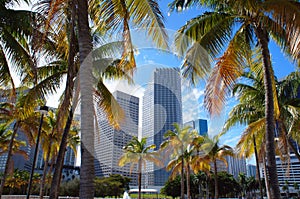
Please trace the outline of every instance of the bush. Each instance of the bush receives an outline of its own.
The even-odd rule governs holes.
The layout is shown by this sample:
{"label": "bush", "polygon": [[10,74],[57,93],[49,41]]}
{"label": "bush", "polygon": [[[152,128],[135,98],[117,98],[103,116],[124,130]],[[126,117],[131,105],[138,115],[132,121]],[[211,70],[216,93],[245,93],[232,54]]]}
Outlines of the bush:
{"label": "bush", "polygon": [[64,196],[70,196],[79,197],[79,179],[75,178],[75,179],[70,181],[61,183],[60,188],[59,195]]}

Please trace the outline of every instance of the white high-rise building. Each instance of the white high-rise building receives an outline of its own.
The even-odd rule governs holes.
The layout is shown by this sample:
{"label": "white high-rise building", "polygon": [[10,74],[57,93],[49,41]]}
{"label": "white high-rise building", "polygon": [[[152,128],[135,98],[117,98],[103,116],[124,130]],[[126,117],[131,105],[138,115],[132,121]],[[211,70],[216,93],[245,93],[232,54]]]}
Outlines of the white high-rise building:
{"label": "white high-rise building", "polygon": [[[167,130],[173,130],[174,128],[173,124],[176,123],[182,124],[182,107],[181,86],[181,82],[180,73],[178,69],[172,68],[158,68],[153,71],[149,84],[146,89],[143,100],[143,112],[142,133],[142,137],[147,137],[148,145],[155,144],[158,150],[159,146],[164,141],[163,137]],[[143,172],[144,174],[143,178],[144,186],[147,187],[163,186],[167,180],[169,176],[169,172],[166,172],[165,168],[160,168],[150,162],[147,162],[146,170]]]}
{"label": "white high-rise building", "polygon": [[130,185],[137,185],[137,173],[135,169],[130,173],[130,165],[128,164],[123,167],[118,167],[118,162],[120,158],[124,153],[123,148],[125,146],[131,141],[134,136],[137,137],[138,135],[139,98],[125,93],[120,91],[115,91],[113,94],[115,98],[124,111],[125,117],[123,121],[121,121],[119,131],[111,126],[108,121],[105,113],[101,110],[97,110],[97,118],[98,130],[95,134],[95,172],[96,176],[101,177],[107,177],[112,174],[119,174],[123,176],[131,178]]}

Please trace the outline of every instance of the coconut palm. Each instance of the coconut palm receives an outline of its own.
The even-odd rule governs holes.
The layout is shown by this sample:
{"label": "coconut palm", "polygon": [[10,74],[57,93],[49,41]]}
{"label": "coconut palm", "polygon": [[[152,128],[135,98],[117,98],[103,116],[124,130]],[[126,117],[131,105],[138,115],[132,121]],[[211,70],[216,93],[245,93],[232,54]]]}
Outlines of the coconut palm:
{"label": "coconut palm", "polygon": [[10,130],[8,130],[8,128],[6,124],[0,124],[0,141],[1,145],[0,150],[0,155],[1,155],[7,152],[8,147],[10,140],[11,134],[12,136],[12,131]]}
{"label": "coconut palm", "polygon": [[[229,119],[226,121],[224,129],[226,131],[231,127],[238,123],[248,125],[247,129],[244,132],[238,144],[238,149],[245,157],[249,157],[256,152],[255,149],[258,151],[265,151],[262,147],[264,140],[265,131],[264,130],[265,121],[264,114],[264,109],[261,105],[264,99],[264,91],[262,88],[262,79],[253,73],[249,73],[244,76],[248,78],[246,82],[250,82],[250,84],[235,84],[234,91],[239,93],[239,99],[240,103],[233,108],[229,115]],[[294,149],[291,138],[297,139],[296,133],[291,133],[297,131],[297,126],[299,115],[299,101],[296,97],[297,93],[296,88],[299,88],[299,77],[297,72],[291,74],[281,81],[276,83],[277,92],[275,92],[275,96],[278,103],[279,114],[276,118],[276,132],[278,132],[279,144],[279,150],[284,154],[288,153],[288,146],[290,146],[295,152],[299,156],[298,152]],[[257,154],[261,157],[265,156],[262,154]],[[253,103],[249,103],[250,100]],[[258,166],[258,159],[257,164]]]}
{"label": "coconut palm", "polygon": [[[78,36],[79,49],[81,68],[80,74],[81,102],[81,114],[82,118],[81,122],[82,144],[81,143],[82,151],[82,157],[80,189],[80,197],[84,199],[87,198],[93,198],[93,187],[94,167],[93,163],[94,137],[93,121],[90,116],[90,113],[94,111],[91,105],[93,100],[92,95],[92,81],[91,76],[92,72],[91,65],[91,52],[93,48],[88,19],[88,1],[84,0],[85,1],[78,1],[78,26],[79,31]],[[112,1],[109,5],[112,15],[107,17],[113,18],[116,15],[116,19],[111,21],[119,24],[123,20],[124,31],[123,32],[125,43],[130,45],[125,47],[124,54],[127,58],[129,55],[129,60],[131,63],[133,58],[132,53],[128,26],[130,18],[128,17],[133,17],[132,22],[146,28],[146,29],[151,35],[153,34],[154,41],[160,46],[166,44],[165,37],[165,33],[161,19],[160,11],[157,2],[153,0],[140,2],[141,1],[130,1],[130,2],[122,0],[123,1]],[[132,64],[129,69],[135,68],[135,64]],[[113,8],[117,5],[121,10]],[[96,7],[100,5],[95,3]],[[113,14],[119,10],[119,13]]]}
{"label": "coconut palm", "polygon": [[[272,198],[280,198],[280,192],[278,182],[275,158],[274,135],[275,124],[274,123],[274,106],[273,95],[274,85],[272,82],[272,69],[270,53],[268,46],[270,37],[277,43],[284,53],[291,57],[295,62],[299,62],[299,40],[295,39],[299,37],[299,33],[300,16],[299,9],[300,3],[297,1],[287,1],[283,2],[279,0],[267,1],[194,1],[175,0],[171,5],[171,9],[185,7],[197,4],[203,5],[212,10],[196,17],[186,23],[182,28],[178,30],[178,34],[175,40],[177,49],[180,55],[185,54],[186,59],[184,63],[185,68],[190,69],[190,72],[197,72],[198,67],[204,64],[201,60],[203,50],[199,50],[199,45],[214,58],[220,54],[224,54],[218,60],[208,81],[206,91],[205,104],[210,113],[220,113],[225,102],[226,95],[237,78],[241,75],[242,67],[247,59],[246,56],[255,46],[259,46],[262,57],[264,79],[265,99],[266,135],[266,148],[269,174],[271,181]],[[190,60],[189,57],[199,58],[195,60]],[[204,67],[202,71],[205,71],[207,67]],[[194,53],[198,53],[197,57]]]}
{"label": "coconut palm", "polygon": [[139,141],[137,137],[133,137],[131,141],[125,146],[124,147],[125,152],[121,157],[118,164],[122,167],[123,166],[127,164],[131,164],[130,172],[137,164],[138,168],[138,191],[139,189],[138,198],[140,199],[141,197],[141,186],[142,170],[142,166],[146,164],[146,160],[154,163],[159,166],[162,166],[162,162],[159,158],[159,154],[155,151],[153,151],[156,147],[156,145],[154,144],[147,146],[147,139],[143,138]]}
{"label": "coconut palm", "polygon": [[[10,143],[13,132],[9,125],[3,123],[1,124],[0,125],[0,142],[1,144],[0,155],[2,155],[8,152],[9,143]],[[22,147],[26,146],[26,142],[22,140],[18,140],[16,136],[13,143],[12,151],[12,155],[16,155],[15,154],[23,156],[26,159],[28,159],[28,154],[25,152],[27,151],[22,150]],[[9,166],[9,171],[6,172],[11,175],[12,175],[14,168],[14,164],[13,159],[10,159]]]}
{"label": "coconut palm", "polygon": [[[10,141],[7,150],[7,158],[5,166],[4,173],[1,180],[0,197],[2,194],[5,182],[12,156],[14,152],[14,148],[16,141],[17,134],[20,130],[26,134],[30,143],[33,143],[33,132],[36,132],[38,126],[37,113],[34,112],[33,107],[37,107],[38,101],[34,101],[30,104],[24,104],[23,96],[19,94],[20,95],[15,103],[7,101],[0,104],[0,120],[9,126],[12,126],[12,133],[10,137]],[[30,105],[32,107],[26,107]],[[6,91],[1,91],[4,92]],[[8,99],[10,98],[5,98]]]}
{"label": "coconut palm", "polygon": [[171,150],[171,154],[174,153],[174,157],[168,164],[167,168],[171,169],[173,166],[172,175],[175,176],[175,174],[179,173],[181,177],[181,199],[185,198],[184,197],[184,166],[185,168],[184,161],[184,152],[186,149],[188,144],[192,143],[192,139],[188,140],[189,136],[189,132],[191,128],[191,127],[187,126],[183,128],[181,128],[179,124],[175,122],[174,127],[174,131],[170,130],[166,132],[164,136],[167,140],[162,143],[160,147],[162,150],[166,150],[167,148],[167,152],[170,153],[169,151]]}
{"label": "coconut palm", "polygon": [[187,196],[189,199],[191,195],[190,192],[190,182],[191,168],[194,171],[198,171],[203,168],[204,162],[203,160],[199,158],[197,151],[196,144],[200,145],[204,141],[203,137],[199,136],[197,131],[193,130],[188,126],[181,128],[178,123],[174,123],[174,130],[170,130],[165,133],[163,137],[167,140],[162,143],[160,148],[168,154],[169,152],[171,159],[168,164],[166,168],[168,170],[172,170],[170,178],[175,178],[177,174],[181,174],[181,197],[184,197],[184,174],[186,175],[187,181],[186,179],[187,185]]}
{"label": "coconut palm", "polygon": [[[40,184],[40,198],[43,198],[44,194],[44,187],[46,182],[48,170],[49,160],[54,158],[57,156],[61,139],[61,135],[56,130],[57,115],[53,111],[49,111],[48,115],[46,116],[45,121],[43,127],[43,131],[42,136],[43,140],[41,144],[43,151],[44,165],[42,178]],[[78,129],[77,127],[76,129],[74,125],[73,126],[68,134],[68,138],[67,145],[68,146],[73,150],[76,155],[77,153],[77,147],[79,143]],[[50,175],[52,172],[50,169],[49,171]]]}
{"label": "coconut palm", "polygon": [[214,175],[215,191],[214,198],[218,199],[217,198],[219,197],[218,190],[218,185],[217,164],[217,160],[222,161],[224,162],[227,167],[226,155],[227,156],[233,156],[234,154],[233,150],[230,146],[226,145],[219,146],[219,136],[220,138],[221,134],[218,135],[217,135],[212,138],[207,137],[204,144],[201,147],[203,151],[213,164],[214,166]]}
{"label": "coconut palm", "polygon": [[[63,7],[69,6],[73,16],[77,15],[77,23],[79,51],[81,68],[80,77],[81,98],[81,109],[82,123],[81,127],[82,139],[82,156],[81,185],[80,194],[82,198],[93,198],[93,182],[92,182],[94,174],[92,161],[93,155],[93,121],[84,121],[89,119],[93,108],[94,107],[89,105],[92,104],[92,84],[91,53],[93,48],[91,34],[88,19],[88,15],[91,14],[91,19],[97,19],[102,21],[103,17],[99,17],[100,7],[108,4],[105,2],[91,1],[89,6],[87,1],[79,1],[77,6],[74,5],[78,3],[75,1],[50,1],[49,6],[47,11],[48,21],[52,21],[52,19],[56,19],[57,13],[61,13]],[[122,24],[124,28],[123,34],[125,49],[123,55],[124,55],[120,66],[127,70],[135,67],[133,56],[132,46],[129,34],[129,19],[133,24],[137,24],[145,28],[149,33],[153,34],[154,41],[159,44],[166,46],[166,36],[161,18],[161,14],[158,8],[156,1],[146,1],[142,3],[133,1],[109,1],[110,3],[108,9],[106,9],[105,13],[110,12],[111,16],[105,15],[112,19],[116,17],[112,22],[116,24],[109,24],[115,27]],[[123,66],[124,60],[128,61],[133,64]],[[80,8],[79,10],[75,12],[75,8]],[[130,20],[132,16],[134,16],[134,20]],[[75,21],[75,17],[72,18],[73,22]],[[59,179],[58,174],[55,179]],[[97,25],[97,20],[95,20],[95,24]],[[114,8],[120,8],[123,10],[116,9]],[[105,30],[109,27],[106,25]],[[100,27],[96,27],[99,31]],[[69,5],[70,2],[72,6]],[[57,188],[55,192],[57,193]]]}
{"label": "coconut palm", "polygon": [[[36,15],[32,11],[16,10],[12,9],[12,6],[21,3],[16,0],[11,0],[9,1],[5,0],[0,2],[1,21],[0,26],[1,31],[0,36],[0,60],[1,82],[2,86],[6,85],[15,90],[15,83],[13,82],[11,68],[12,68],[16,71],[18,75],[26,74],[30,73],[33,78],[36,65],[34,60],[32,56],[31,46],[29,45],[30,39],[35,31],[35,24],[34,19]],[[25,0],[24,3],[28,3],[30,1]]]}

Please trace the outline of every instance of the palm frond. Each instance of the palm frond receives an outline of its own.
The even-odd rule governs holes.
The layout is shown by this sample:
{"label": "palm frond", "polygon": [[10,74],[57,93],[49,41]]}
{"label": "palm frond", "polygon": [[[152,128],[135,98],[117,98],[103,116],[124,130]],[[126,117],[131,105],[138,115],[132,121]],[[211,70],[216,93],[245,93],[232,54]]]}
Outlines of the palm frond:
{"label": "palm frond", "polygon": [[270,1],[272,2],[266,1],[268,2],[264,2],[264,7],[267,12],[271,13],[272,18],[282,27],[284,27],[285,31],[286,42],[283,44],[286,44],[293,59],[299,63],[300,53],[300,40],[298,39],[300,36],[300,11],[299,13],[300,7],[300,3],[296,1]]}
{"label": "palm frond", "polygon": [[260,151],[261,146],[264,141],[264,135],[265,129],[264,131],[265,125],[265,118],[262,118],[248,125],[248,126],[243,133],[236,147],[239,154],[247,158],[251,156],[254,152],[253,139],[253,135],[255,138],[258,149],[257,151]]}
{"label": "palm frond", "polygon": [[163,20],[164,20],[163,15],[156,0],[129,0],[128,3],[128,7],[130,15],[132,19],[132,21],[138,28],[142,28],[147,31],[148,36],[151,37],[154,42],[157,46],[158,47],[164,49],[168,49],[168,35],[167,35]]}
{"label": "palm frond", "polygon": [[222,52],[224,46],[230,41],[231,31],[231,27],[234,22],[232,17],[228,16],[227,14],[216,12],[207,12],[202,15],[197,17],[190,20],[182,27],[178,30],[175,36],[175,46],[178,56],[184,56],[190,47],[194,45],[199,45],[203,47],[207,52],[207,53],[213,57],[215,57]]}
{"label": "palm frond", "polygon": [[7,87],[8,86],[12,88],[12,90],[15,90],[14,79],[13,81],[12,75],[10,70],[8,61],[5,56],[5,54],[1,46],[0,47],[0,77],[1,75],[0,85]]}
{"label": "palm frond", "polygon": [[120,128],[120,124],[123,120],[125,115],[123,110],[110,92],[103,83],[102,81],[99,81],[97,85],[97,88],[94,93],[95,93],[95,98],[96,102],[100,108],[101,107],[104,110],[110,124],[116,127],[116,128]]}

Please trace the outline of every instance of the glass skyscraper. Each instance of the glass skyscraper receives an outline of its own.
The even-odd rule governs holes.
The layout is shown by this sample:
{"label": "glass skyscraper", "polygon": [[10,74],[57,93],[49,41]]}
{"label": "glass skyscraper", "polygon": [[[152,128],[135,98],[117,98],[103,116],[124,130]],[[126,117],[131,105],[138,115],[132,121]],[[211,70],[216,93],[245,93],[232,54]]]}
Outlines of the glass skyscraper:
{"label": "glass skyscraper", "polygon": [[197,119],[195,120],[194,120],[187,122],[183,125],[188,126],[189,126],[194,129],[198,131],[199,135],[200,135],[204,136],[208,134],[208,129],[207,120],[203,119]]}
{"label": "glass skyscraper", "polygon": [[[142,133],[142,137],[147,137],[148,145],[155,144],[158,150],[159,146],[164,141],[163,137],[167,130],[173,130],[174,128],[173,124],[176,123],[182,124],[182,108],[181,85],[181,80],[180,76],[179,69],[171,68],[156,68],[153,72],[151,79],[146,89],[143,100],[143,112]],[[165,168],[160,168],[154,165],[155,163],[147,162],[146,167],[146,171],[144,171],[143,182],[145,187],[154,186],[163,186],[167,180],[169,176],[169,172],[166,172]]]}
{"label": "glass skyscraper", "polygon": [[120,130],[115,129],[110,125],[108,121],[105,113],[101,110],[97,110],[97,116],[98,130],[95,134],[95,172],[96,176],[101,177],[107,177],[112,174],[119,174],[131,178],[130,185],[137,185],[137,173],[136,169],[130,173],[130,165],[128,164],[123,167],[118,167],[118,162],[120,158],[123,154],[123,147],[129,143],[132,140],[133,136],[138,137],[138,127],[139,105],[139,98],[133,96],[120,91],[115,91],[113,94],[115,98],[119,104],[122,108],[125,114],[125,118],[120,124]]}

